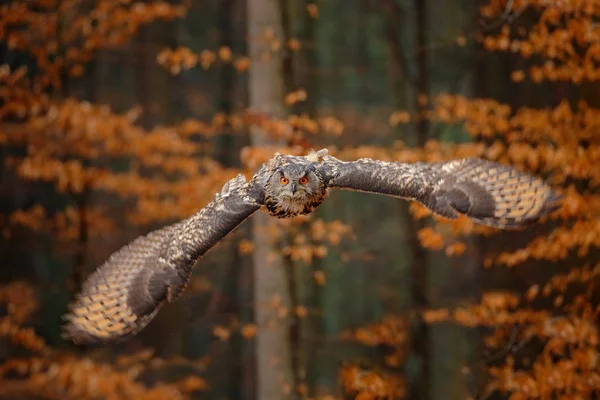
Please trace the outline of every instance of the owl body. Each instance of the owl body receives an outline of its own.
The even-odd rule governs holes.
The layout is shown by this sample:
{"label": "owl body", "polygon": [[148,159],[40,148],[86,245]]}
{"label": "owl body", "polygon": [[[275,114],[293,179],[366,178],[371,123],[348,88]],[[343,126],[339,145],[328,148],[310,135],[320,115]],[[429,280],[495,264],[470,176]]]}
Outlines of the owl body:
{"label": "owl body", "polygon": [[540,179],[511,167],[476,158],[434,163],[407,163],[362,159],[354,161],[343,161],[331,156],[323,149],[304,156],[276,155],[259,169],[249,181],[241,174],[227,182],[207,205],[188,218],[138,238],[115,253],[88,278],[70,306],[64,331],[65,336],[77,343],[87,343],[117,341],[133,336],[149,323],[164,303],[176,301],[189,283],[195,262],[257,210],[261,210],[276,218],[289,218],[314,212],[326,198],[328,191],[335,188],[389,196],[417,201],[442,217],[454,219],[463,214],[478,223],[499,228],[520,227],[531,223],[559,208],[561,197]]}
{"label": "owl body", "polygon": [[270,215],[279,218],[291,218],[298,215],[305,215],[309,214],[318,208],[326,198],[328,190],[326,177],[318,167],[318,158],[286,156],[278,155],[273,160],[273,164],[264,179],[264,211]]}

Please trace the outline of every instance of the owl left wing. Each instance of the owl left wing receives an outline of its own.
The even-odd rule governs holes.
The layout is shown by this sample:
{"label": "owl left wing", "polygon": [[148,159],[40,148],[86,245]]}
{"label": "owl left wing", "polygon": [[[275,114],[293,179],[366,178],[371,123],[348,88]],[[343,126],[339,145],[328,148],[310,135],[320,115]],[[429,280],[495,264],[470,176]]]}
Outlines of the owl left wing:
{"label": "owl left wing", "polygon": [[189,282],[194,264],[199,258],[260,207],[262,191],[253,181],[247,182],[241,174],[225,184],[223,188],[208,205],[189,218],[136,239],[116,252],[88,278],[74,300],[69,306],[69,311],[64,318],[67,322],[63,328],[63,336],[77,343],[109,342],[131,337],[144,328],[157,313],[165,300],[172,302],[178,298]]}
{"label": "owl left wing", "polygon": [[330,156],[324,156],[322,164],[322,172],[329,181],[328,186],[351,190],[381,194],[418,201],[437,214],[454,220],[460,212],[481,224],[502,228],[518,227],[536,221],[541,217],[559,208],[561,197],[540,179],[511,167],[478,158],[470,158],[438,163],[412,163],[386,162],[369,159],[361,159],[351,162],[344,162]]}

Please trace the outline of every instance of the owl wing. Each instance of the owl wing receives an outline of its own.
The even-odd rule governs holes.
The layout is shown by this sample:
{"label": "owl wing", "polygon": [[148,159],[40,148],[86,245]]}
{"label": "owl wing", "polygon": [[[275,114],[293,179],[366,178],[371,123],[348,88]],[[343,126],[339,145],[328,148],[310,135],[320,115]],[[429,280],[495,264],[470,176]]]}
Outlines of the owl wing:
{"label": "owl wing", "polygon": [[138,238],[116,252],[88,278],[74,300],[69,306],[69,311],[63,318],[67,321],[63,329],[63,336],[77,343],[109,342],[131,337],[144,328],[157,313],[165,300],[172,302],[178,298],[188,284],[195,262],[212,247],[260,207],[262,190],[252,182],[247,182],[241,174],[227,183],[209,204],[191,217]]}
{"label": "owl wing", "polygon": [[361,159],[353,162],[344,162],[327,155],[322,165],[330,187],[381,194],[418,201],[435,213],[447,218],[454,219],[461,213],[481,224],[501,228],[517,227],[536,221],[541,217],[559,208],[561,197],[540,179],[511,167],[478,158],[470,158],[438,163],[416,163],[412,164]]}

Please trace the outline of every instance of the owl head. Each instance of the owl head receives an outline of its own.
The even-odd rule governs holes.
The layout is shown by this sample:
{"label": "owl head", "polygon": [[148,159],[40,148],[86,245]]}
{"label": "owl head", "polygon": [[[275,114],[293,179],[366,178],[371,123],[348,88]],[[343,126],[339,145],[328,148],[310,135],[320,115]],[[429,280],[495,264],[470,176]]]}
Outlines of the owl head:
{"label": "owl head", "polygon": [[275,198],[299,201],[305,201],[309,200],[315,196],[321,196],[323,188],[322,179],[313,163],[306,163],[287,163],[276,168],[270,178],[267,191],[270,196]]}

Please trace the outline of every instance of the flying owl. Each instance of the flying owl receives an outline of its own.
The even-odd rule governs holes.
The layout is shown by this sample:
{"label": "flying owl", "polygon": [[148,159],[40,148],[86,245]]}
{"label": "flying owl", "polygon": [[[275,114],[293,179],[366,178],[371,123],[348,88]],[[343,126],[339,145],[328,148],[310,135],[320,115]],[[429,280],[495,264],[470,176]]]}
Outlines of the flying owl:
{"label": "flying owl", "polygon": [[336,188],[387,195],[419,202],[438,215],[452,219],[464,214],[480,224],[501,228],[519,227],[535,221],[560,207],[561,197],[540,179],[506,166],[481,159],[473,158],[436,163],[412,163],[386,162],[368,159],[346,162],[331,156],[323,149],[305,156],[276,155],[262,166],[248,182],[242,174],[228,181],[207,205],[189,218],[137,238],[116,252],[88,278],[72,303],[66,316],[63,336],[77,343],[93,343],[123,340],[136,334],[148,324],[165,301],[174,302],[186,288],[197,260],[254,212],[261,210],[277,218],[288,218],[313,212],[325,199],[329,189]]}

